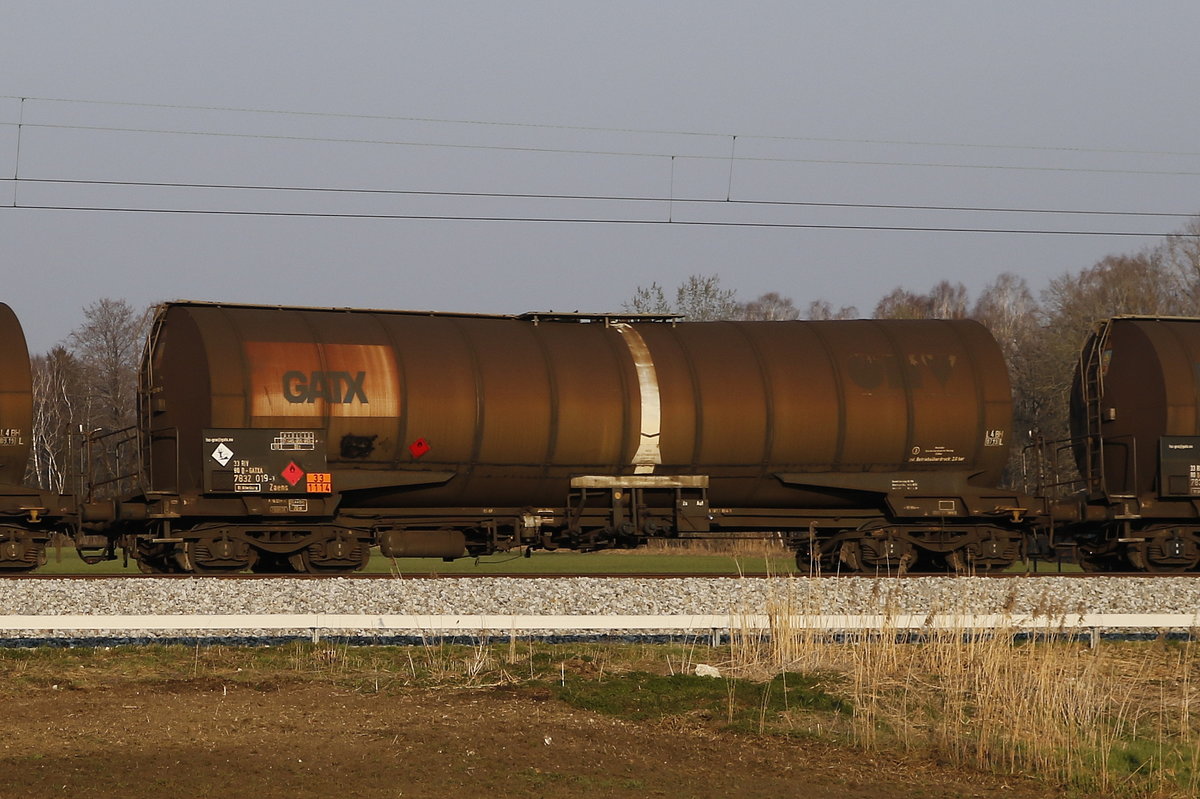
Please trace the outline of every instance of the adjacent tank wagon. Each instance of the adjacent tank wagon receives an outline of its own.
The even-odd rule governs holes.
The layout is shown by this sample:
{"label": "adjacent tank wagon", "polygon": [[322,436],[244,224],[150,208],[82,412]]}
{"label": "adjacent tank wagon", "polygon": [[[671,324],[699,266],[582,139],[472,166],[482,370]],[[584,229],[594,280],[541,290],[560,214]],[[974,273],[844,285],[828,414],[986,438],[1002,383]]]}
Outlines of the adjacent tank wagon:
{"label": "adjacent tank wagon", "polygon": [[359,567],[375,543],[387,554],[451,557],[528,547],[593,549],[639,543],[648,537],[780,532],[806,562],[848,570],[911,567],[923,560],[940,565],[1004,565],[1020,555],[1022,502],[1012,493],[997,489],[1011,437],[1011,392],[1000,349],[982,326],[965,320],[866,320],[827,322],[680,322],[664,317],[564,314],[498,316],[171,303],[158,310],[142,369],[140,420],[144,489],[135,499],[91,508],[92,517],[115,517],[122,541],[146,570],[226,571],[245,568],[342,571]]}
{"label": "adjacent tank wagon", "polygon": [[33,434],[33,402],[31,366],[23,331],[17,318],[7,304],[0,303],[0,573],[33,570],[45,561],[45,545],[56,530],[65,529],[72,518],[73,502],[66,498],[25,486],[25,475],[30,453]]}
{"label": "adjacent tank wagon", "polygon": [[[1122,315],[1099,323],[1084,345],[1075,375],[1072,395],[1070,448],[1080,481],[1071,497],[1052,503],[1059,537],[1078,544],[1080,562],[1090,570],[1192,571],[1200,565],[1200,319]],[[1048,493],[1047,486],[1036,486],[1037,493]]]}

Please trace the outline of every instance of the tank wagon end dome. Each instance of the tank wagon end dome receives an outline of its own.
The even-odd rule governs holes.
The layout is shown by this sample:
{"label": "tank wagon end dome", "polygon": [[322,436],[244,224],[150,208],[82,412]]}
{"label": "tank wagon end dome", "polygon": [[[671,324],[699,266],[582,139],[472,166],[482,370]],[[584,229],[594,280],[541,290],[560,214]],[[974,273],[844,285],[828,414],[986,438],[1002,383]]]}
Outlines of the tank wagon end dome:
{"label": "tank wagon end dome", "polygon": [[25,337],[20,322],[8,304],[0,303],[0,485],[18,485],[23,482],[31,445],[33,413],[32,382],[31,365]]}

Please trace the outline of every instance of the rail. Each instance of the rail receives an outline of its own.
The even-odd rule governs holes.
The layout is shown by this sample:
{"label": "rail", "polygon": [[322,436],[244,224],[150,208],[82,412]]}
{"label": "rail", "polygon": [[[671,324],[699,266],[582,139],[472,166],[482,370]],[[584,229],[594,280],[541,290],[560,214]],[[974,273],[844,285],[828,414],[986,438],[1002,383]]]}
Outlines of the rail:
{"label": "rail", "polygon": [[341,614],[185,615],[0,615],[0,631],[88,631],[92,632],[253,630],[258,631],[306,631],[315,639],[339,632],[473,636],[610,631],[629,633],[663,632],[718,637],[723,633],[758,631],[818,631],[832,633],[887,633],[941,631],[969,633],[989,630],[1067,634],[1090,633],[1093,639],[1103,630],[1200,630],[1200,613],[1131,614],[931,614],[807,615],[729,614],[707,615],[399,615]]}

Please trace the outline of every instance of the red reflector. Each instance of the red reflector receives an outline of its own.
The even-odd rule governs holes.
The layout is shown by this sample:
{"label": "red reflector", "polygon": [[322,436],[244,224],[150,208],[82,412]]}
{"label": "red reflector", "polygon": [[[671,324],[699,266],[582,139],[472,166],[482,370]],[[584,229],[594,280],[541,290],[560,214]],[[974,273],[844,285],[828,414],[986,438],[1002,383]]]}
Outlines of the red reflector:
{"label": "red reflector", "polygon": [[414,458],[419,458],[431,450],[431,445],[423,438],[419,438],[407,447]]}

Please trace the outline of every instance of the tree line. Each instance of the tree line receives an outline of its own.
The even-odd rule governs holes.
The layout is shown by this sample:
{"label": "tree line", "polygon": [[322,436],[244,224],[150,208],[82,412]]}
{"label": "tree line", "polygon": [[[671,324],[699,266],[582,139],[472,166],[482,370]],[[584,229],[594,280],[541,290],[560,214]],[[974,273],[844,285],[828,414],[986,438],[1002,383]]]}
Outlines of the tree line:
{"label": "tree line", "polygon": [[[28,483],[60,493],[71,493],[78,489],[68,481],[84,467],[80,445],[85,435],[126,429],[135,422],[138,368],[152,309],[136,309],[125,300],[105,298],[84,307],[82,322],[61,342],[46,353],[31,357],[34,402],[30,457],[26,477]],[[103,479],[116,478],[128,470],[117,463],[116,448],[99,448],[91,465]],[[113,492],[127,487],[114,484]]]}

